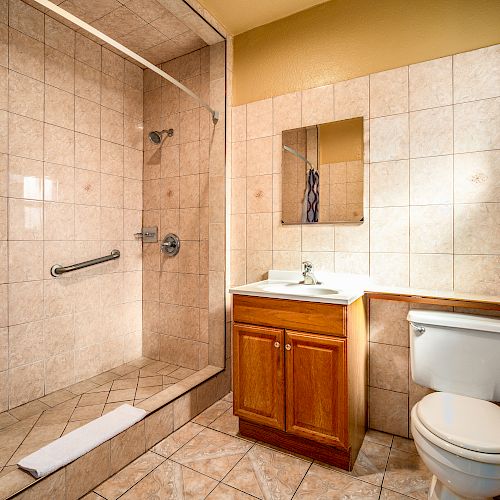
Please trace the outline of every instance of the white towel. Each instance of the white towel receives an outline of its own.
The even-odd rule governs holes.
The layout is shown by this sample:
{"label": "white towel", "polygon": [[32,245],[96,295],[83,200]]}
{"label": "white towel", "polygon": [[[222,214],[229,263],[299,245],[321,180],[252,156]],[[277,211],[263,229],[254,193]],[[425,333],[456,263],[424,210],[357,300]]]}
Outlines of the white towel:
{"label": "white towel", "polygon": [[128,404],[124,404],[114,410],[88,423],[45,446],[20,460],[17,465],[28,471],[36,478],[45,476],[66,465],[143,419],[147,412],[139,408],[134,407]]}

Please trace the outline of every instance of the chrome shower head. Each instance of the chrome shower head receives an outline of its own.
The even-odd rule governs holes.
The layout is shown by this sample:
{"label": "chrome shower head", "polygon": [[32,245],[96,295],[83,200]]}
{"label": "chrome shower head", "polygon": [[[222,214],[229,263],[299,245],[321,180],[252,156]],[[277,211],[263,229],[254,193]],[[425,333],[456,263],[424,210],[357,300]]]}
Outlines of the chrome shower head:
{"label": "chrome shower head", "polygon": [[156,145],[161,143],[163,134],[167,134],[167,137],[172,137],[175,131],[171,128],[167,130],[157,131],[151,131],[148,135],[149,140],[154,144],[156,144]]}

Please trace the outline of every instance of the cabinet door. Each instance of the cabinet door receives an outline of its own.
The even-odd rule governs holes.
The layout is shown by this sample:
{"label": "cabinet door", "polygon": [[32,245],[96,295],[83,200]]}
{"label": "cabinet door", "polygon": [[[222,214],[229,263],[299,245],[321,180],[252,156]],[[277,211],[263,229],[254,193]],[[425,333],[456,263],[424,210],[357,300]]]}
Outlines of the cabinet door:
{"label": "cabinet door", "polygon": [[286,431],[290,433],[324,443],[347,447],[348,427],[347,402],[346,355],[346,339],[296,332],[286,330],[285,335],[286,392]]}
{"label": "cabinet door", "polygon": [[283,365],[284,361],[283,346],[284,331],[280,329],[239,324],[235,323],[233,327],[233,351],[234,355],[233,366],[234,414],[253,422],[284,430],[284,374]]}

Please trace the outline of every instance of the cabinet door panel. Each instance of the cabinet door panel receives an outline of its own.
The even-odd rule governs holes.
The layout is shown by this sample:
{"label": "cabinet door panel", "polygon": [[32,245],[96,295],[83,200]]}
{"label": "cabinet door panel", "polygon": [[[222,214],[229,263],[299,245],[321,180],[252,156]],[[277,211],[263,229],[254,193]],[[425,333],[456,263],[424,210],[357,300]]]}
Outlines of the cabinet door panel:
{"label": "cabinet door panel", "polygon": [[347,447],[347,391],[346,368],[346,339],[336,338],[287,330],[285,334],[286,350],[286,431],[294,434],[324,443]]}
{"label": "cabinet door panel", "polygon": [[234,364],[233,369],[234,381],[234,414],[247,420],[284,430],[284,366],[283,343],[284,331],[279,329],[238,324],[233,325],[233,342]]}

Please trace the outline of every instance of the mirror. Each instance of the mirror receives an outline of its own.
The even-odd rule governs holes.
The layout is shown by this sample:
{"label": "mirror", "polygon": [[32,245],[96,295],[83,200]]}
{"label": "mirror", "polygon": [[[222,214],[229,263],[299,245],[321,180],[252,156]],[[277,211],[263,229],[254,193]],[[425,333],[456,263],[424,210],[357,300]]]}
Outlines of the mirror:
{"label": "mirror", "polygon": [[282,220],[283,224],[348,223],[359,223],[363,221],[363,179],[364,175],[363,154],[363,117],[282,131]]}

